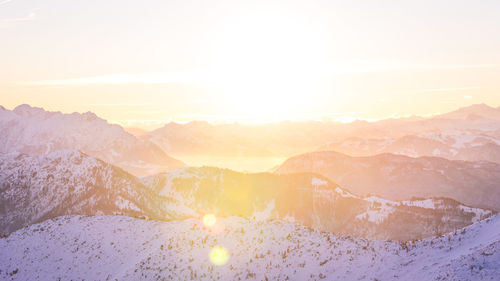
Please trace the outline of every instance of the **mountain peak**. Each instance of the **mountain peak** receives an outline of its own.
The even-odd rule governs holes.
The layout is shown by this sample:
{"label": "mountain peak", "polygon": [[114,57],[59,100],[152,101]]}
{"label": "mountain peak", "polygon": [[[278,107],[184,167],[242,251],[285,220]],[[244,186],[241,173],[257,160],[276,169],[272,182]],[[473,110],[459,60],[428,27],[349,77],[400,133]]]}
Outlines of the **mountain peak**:
{"label": "mountain peak", "polygon": [[[42,108],[34,107],[27,104],[18,105],[14,110],[0,111],[0,130],[3,134],[2,139],[3,143],[8,145],[0,145],[0,152],[20,151],[33,155],[47,154],[53,151],[65,149],[77,149],[89,155],[117,165],[126,170],[141,175],[156,173],[160,170],[168,170],[184,166],[183,163],[166,155],[158,146],[147,140],[140,140],[126,131],[120,126],[116,124],[110,124],[105,120],[90,112],[81,113],[75,112],[69,114],[58,112],[47,111]],[[3,121],[16,120],[13,122],[3,122]]]}
{"label": "mountain peak", "polygon": [[490,106],[485,103],[482,103],[478,104],[474,104],[466,107],[460,108],[463,109],[469,108],[472,109],[486,109],[490,110],[491,109],[495,109],[495,108]]}
{"label": "mountain peak", "polygon": [[473,116],[473,119],[483,118],[496,120],[500,120],[500,108],[496,108],[483,103],[479,104],[475,104],[460,108],[457,110],[437,116],[437,118],[454,119],[467,119],[471,116]]}
{"label": "mountain peak", "polygon": [[101,120],[107,122],[107,121],[99,117],[94,113],[89,111],[84,113],[74,112],[70,114],[64,114],[60,112],[56,112],[45,110],[44,108],[31,106],[28,104],[21,104],[13,109],[12,111],[19,116],[24,117],[36,117],[36,116],[44,118],[48,116],[51,116],[55,114],[59,114],[62,116],[69,116],[76,119],[88,121],[93,122],[91,121]]}
{"label": "mountain peak", "polygon": [[98,119],[102,119],[98,117],[95,113],[89,111],[84,113],[83,112],[82,117],[88,121],[93,121]]}
{"label": "mountain peak", "polygon": [[27,117],[31,117],[37,115],[45,114],[46,112],[43,108],[35,107],[33,107],[27,104],[22,104],[13,109],[13,112],[20,116]]}

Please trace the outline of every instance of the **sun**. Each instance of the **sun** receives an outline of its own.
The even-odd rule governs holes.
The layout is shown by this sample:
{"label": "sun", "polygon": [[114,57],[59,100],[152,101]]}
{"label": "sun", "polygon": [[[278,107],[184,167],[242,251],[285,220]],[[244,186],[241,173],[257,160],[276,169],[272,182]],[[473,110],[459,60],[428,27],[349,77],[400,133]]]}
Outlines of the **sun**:
{"label": "sun", "polygon": [[254,120],[265,120],[269,121],[281,117],[295,117],[298,109],[302,108],[309,103],[314,93],[318,92],[322,86],[321,80],[326,72],[325,61],[325,49],[324,37],[321,33],[321,28],[315,25],[313,20],[306,18],[299,18],[293,15],[284,15],[277,18],[273,12],[260,12],[249,13],[246,17],[230,20],[231,24],[226,24],[218,29],[213,34],[212,58],[214,71],[216,79],[215,84],[219,91],[224,93],[226,103],[231,107],[236,107],[240,114],[252,116]]}

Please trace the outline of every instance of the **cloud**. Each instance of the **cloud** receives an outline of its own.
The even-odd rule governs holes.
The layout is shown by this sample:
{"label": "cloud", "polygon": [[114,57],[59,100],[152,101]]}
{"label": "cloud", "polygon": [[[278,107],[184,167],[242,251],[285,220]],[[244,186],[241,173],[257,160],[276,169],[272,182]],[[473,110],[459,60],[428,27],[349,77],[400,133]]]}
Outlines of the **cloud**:
{"label": "cloud", "polygon": [[378,72],[393,71],[416,70],[445,70],[466,69],[489,68],[496,67],[499,65],[493,64],[429,64],[421,63],[401,62],[378,60],[351,60],[349,61],[341,61],[336,63],[334,68],[327,72],[334,75],[337,74],[358,74]]}
{"label": "cloud", "polygon": [[27,82],[22,84],[36,85],[59,86],[88,85],[107,84],[111,85],[128,84],[160,84],[183,83],[192,83],[207,80],[208,76],[206,74],[199,72],[175,73],[166,73],[160,72],[158,73],[148,73],[126,74],[113,74],[98,76],[75,78],[56,80],[47,80]]}
{"label": "cloud", "polygon": [[[256,83],[276,85],[292,84],[296,85],[298,81],[307,86],[311,85],[322,79],[327,79],[339,75],[350,75],[391,71],[442,69],[454,69],[495,67],[497,65],[485,64],[457,65],[442,65],[398,63],[383,61],[356,60],[358,61],[346,61],[336,63],[333,67],[319,69],[315,72],[312,71],[300,72],[289,71],[279,72],[260,69],[254,73],[242,71],[236,71],[232,69],[214,70],[196,70],[184,72],[161,72],[139,73],[115,73],[98,76],[80,77],[65,79],[34,81],[22,83],[29,85],[62,86],[93,85],[113,85],[136,84],[184,84],[209,83],[225,85],[234,85],[239,88],[241,84],[251,82],[256,85]],[[459,91],[471,90],[476,88],[470,87],[465,88],[451,88],[425,89],[417,92],[436,92]],[[293,81],[296,83],[289,83]]]}
{"label": "cloud", "polygon": [[485,68],[489,68],[496,67],[499,65],[493,64],[451,64],[447,65],[421,65],[421,68],[436,69],[468,69]]}
{"label": "cloud", "polygon": [[439,92],[449,92],[466,91],[475,90],[479,88],[480,87],[455,87],[453,88],[436,88],[419,90],[418,92],[422,93]]}
{"label": "cloud", "polygon": [[6,4],[10,2],[12,2],[12,0],[2,0],[4,1],[0,1],[0,5],[2,5]]}
{"label": "cloud", "polygon": [[[21,22],[32,21],[36,19],[36,11],[30,11],[28,15],[24,17],[12,18],[1,19],[2,22]],[[1,6],[1,2],[0,4]]]}
{"label": "cloud", "polygon": [[132,107],[141,106],[146,106],[154,104],[152,103],[99,103],[97,104],[86,104],[86,106],[103,107],[125,107],[134,106]]}

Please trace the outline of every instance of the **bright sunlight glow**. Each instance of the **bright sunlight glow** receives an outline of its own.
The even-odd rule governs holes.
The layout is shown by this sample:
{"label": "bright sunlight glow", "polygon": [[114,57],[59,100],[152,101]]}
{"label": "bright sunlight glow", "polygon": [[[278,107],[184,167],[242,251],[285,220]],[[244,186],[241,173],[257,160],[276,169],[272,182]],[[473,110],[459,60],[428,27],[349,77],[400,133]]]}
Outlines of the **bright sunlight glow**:
{"label": "bright sunlight glow", "polygon": [[216,216],[213,214],[205,214],[203,218],[203,224],[208,227],[211,227],[215,225],[216,221]]}
{"label": "bright sunlight glow", "polygon": [[226,264],[229,258],[229,253],[224,247],[220,246],[215,246],[210,250],[209,257],[210,261],[215,265],[219,265],[218,266]]}
{"label": "bright sunlight glow", "polygon": [[212,53],[215,71],[222,79],[214,83],[225,95],[230,104],[236,104],[242,107],[238,108],[242,114],[254,115],[257,109],[260,116],[266,120],[272,120],[277,116],[282,116],[292,117],[316,89],[320,84],[320,80],[325,72],[323,44],[319,26],[315,26],[309,18],[302,18],[291,15],[284,15],[278,20],[274,14],[269,14],[261,11],[241,18],[230,20],[234,23],[220,28],[214,33]]}

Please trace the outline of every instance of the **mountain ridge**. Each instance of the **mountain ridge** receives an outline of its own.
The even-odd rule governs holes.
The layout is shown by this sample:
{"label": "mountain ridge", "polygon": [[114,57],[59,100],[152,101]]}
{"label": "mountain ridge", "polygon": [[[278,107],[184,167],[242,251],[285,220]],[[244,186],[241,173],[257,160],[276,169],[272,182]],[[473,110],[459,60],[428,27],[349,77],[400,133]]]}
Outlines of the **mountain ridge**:
{"label": "mountain ridge", "polygon": [[472,206],[481,206],[500,210],[498,203],[500,199],[500,164],[485,161],[475,162],[456,160],[452,160],[436,157],[423,157],[413,158],[408,156],[385,153],[372,156],[363,156],[355,157],[333,151],[319,151],[298,155],[288,159],[274,172],[280,174],[285,173],[310,172],[322,175],[336,182],[357,194],[364,195],[371,193],[376,194],[388,199],[399,200],[409,199],[413,196],[420,197],[434,197],[439,196],[448,197]]}
{"label": "mountain ridge", "polygon": [[110,124],[105,120],[90,112],[65,114],[58,112],[53,112],[23,104],[10,111],[5,109],[0,112],[0,129],[3,133],[0,137],[0,153],[6,153],[16,151],[33,155],[46,154],[61,149],[77,149],[95,157],[116,165],[137,175],[145,175],[186,166],[182,162],[169,156],[157,146],[146,140],[141,140],[126,132],[120,125]]}
{"label": "mountain ridge", "polygon": [[416,199],[397,202],[375,197],[363,198],[350,193],[324,177],[309,173],[281,175],[267,173],[247,174],[219,168],[187,168],[143,178],[138,178],[112,165],[79,152],[70,150],[54,152],[48,155],[32,156],[15,153],[0,156],[0,215],[3,231],[9,232],[42,220],[62,215],[75,214],[85,215],[118,214],[162,220],[169,220],[199,217],[212,212],[220,216],[231,216],[238,215],[259,220],[272,218],[289,220],[316,229],[347,235],[370,238],[404,240],[426,237],[454,230],[490,216],[495,213],[489,210],[469,207],[451,199]]}

